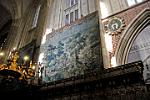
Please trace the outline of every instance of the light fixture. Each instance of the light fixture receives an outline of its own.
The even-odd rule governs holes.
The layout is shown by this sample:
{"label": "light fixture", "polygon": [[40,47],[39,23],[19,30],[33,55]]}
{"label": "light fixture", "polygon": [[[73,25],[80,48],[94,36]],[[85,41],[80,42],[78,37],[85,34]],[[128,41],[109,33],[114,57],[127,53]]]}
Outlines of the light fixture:
{"label": "light fixture", "polygon": [[16,50],[16,46],[15,48],[14,46],[13,51]]}
{"label": "light fixture", "polygon": [[[30,65],[29,66],[22,64],[23,65],[18,65],[18,62],[17,64],[19,57],[19,52],[17,50],[13,50],[11,53],[9,60],[8,58],[8,63],[6,64],[0,64],[0,76],[9,77],[7,78],[12,77],[13,77],[20,80],[27,80],[33,78],[35,74],[35,71],[36,65],[32,63],[32,60],[31,62],[28,55],[24,56],[24,61],[30,61]],[[5,55],[2,53],[0,53],[0,56]]]}
{"label": "light fixture", "polygon": [[25,60],[23,61],[28,61],[29,60],[29,56],[27,55],[25,55],[23,59]]}
{"label": "light fixture", "polygon": [[4,52],[0,52],[0,55],[1,57],[4,56]]}
{"label": "light fixture", "polygon": [[36,68],[34,64],[32,67],[33,70],[36,70],[34,69]]}

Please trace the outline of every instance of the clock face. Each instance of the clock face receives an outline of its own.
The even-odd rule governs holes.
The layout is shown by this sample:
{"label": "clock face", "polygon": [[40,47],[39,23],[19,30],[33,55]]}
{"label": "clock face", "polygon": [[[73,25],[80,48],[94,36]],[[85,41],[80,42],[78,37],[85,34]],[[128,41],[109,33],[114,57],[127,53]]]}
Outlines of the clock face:
{"label": "clock face", "polygon": [[120,18],[114,17],[113,19],[109,20],[108,25],[107,27],[109,32],[119,32],[121,30],[123,26],[123,22]]}
{"label": "clock face", "polygon": [[114,19],[112,19],[109,23],[108,25],[108,29],[113,32],[119,30],[120,29],[122,24],[121,20],[120,20],[116,18]]}

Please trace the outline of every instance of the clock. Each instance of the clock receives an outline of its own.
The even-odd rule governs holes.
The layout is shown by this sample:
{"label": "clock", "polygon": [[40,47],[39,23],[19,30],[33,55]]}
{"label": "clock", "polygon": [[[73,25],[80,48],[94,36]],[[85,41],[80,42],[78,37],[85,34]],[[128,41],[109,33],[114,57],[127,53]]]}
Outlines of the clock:
{"label": "clock", "polygon": [[114,34],[122,33],[120,32],[124,29],[125,23],[124,25],[124,20],[118,17],[114,17],[110,19],[109,19],[106,25],[105,26],[106,32],[108,32],[113,35]]}

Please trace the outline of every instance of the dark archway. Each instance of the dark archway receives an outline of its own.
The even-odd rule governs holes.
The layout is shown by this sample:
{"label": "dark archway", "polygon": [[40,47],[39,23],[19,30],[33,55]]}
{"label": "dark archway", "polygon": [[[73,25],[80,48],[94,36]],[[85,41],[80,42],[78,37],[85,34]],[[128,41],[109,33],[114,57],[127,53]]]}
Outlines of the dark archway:
{"label": "dark archway", "polygon": [[6,45],[5,47],[6,44],[6,40],[7,42],[8,35],[10,32],[11,27],[12,23],[12,18],[10,12],[5,8],[1,5],[0,6],[0,13],[1,11],[0,17],[1,21],[0,19],[0,52],[5,50],[6,49]]}

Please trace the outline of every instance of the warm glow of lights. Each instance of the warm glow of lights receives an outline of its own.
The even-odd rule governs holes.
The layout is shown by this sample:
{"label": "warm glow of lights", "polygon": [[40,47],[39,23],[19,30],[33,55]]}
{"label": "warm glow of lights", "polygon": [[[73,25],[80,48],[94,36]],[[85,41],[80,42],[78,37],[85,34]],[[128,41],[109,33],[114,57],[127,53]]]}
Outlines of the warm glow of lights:
{"label": "warm glow of lights", "polygon": [[101,16],[103,18],[107,17],[109,13],[108,11],[108,7],[107,9],[105,2],[104,4],[104,1],[100,1],[100,4]]}
{"label": "warm glow of lights", "polygon": [[24,56],[24,60],[27,61],[29,60],[29,56],[25,55],[27,56]]}
{"label": "warm glow of lights", "polygon": [[35,70],[35,65],[34,66],[33,64],[32,69]]}
{"label": "warm glow of lights", "polygon": [[14,47],[13,50],[16,50],[16,47]]}
{"label": "warm glow of lights", "polygon": [[117,66],[116,61],[116,57],[112,57],[111,59],[111,63],[112,67],[116,67]]}
{"label": "warm glow of lights", "polygon": [[40,53],[38,61],[40,64],[42,62],[44,57],[44,53]]}
{"label": "warm glow of lights", "polygon": [[113,48],[112,43],[112,36],[108,34],[105,34],[105,42],[108,53],[109,52],[113,51],[112,50],[112,46]]}
{"label": "warm glow of lights", "polygon": [[[26,61],[30,60],[30,59],[28,55],[26,55],[23,57],[24,61],[23,63],[18,65],[18,60],[20,59],[18,59],[20,55],[19,56],[19,52],[15,50],[16,51],[13,51],[9,54],[11,54],[8,60],[8,65],[7,63],[3,63],[3,61],[2,57],[4,54],[5,53],[1,51],[0,54],[1,58],[0,71],[6,70],[6,75],[3,75],[1,76],[3,77],[10,76],[7,78],[12,77],[19,80],[23,80],[28,82],[28,79],[30,79],[35,76],[35,70],[36,66],[34,65],[32,65],[32,61],[30,61],[30,65],[29,67]],[[15,73],[16,74],[11,74],[11,73]],[[8,72],[9,69],[9,74]],[[19,72],[19,77],[18,75]]]}
{"label": "warm glow of lights", "polygon": [[46,31],[42,39],[42,43],[40,44],[45,44],[46,40],[46,36],[53,31],[51,30],[53,29],[46,29]]}
{"label": "warm glow of lights", "polygon": [[4,56],[4,52],[0,52],[0,55],[1,57]]}

